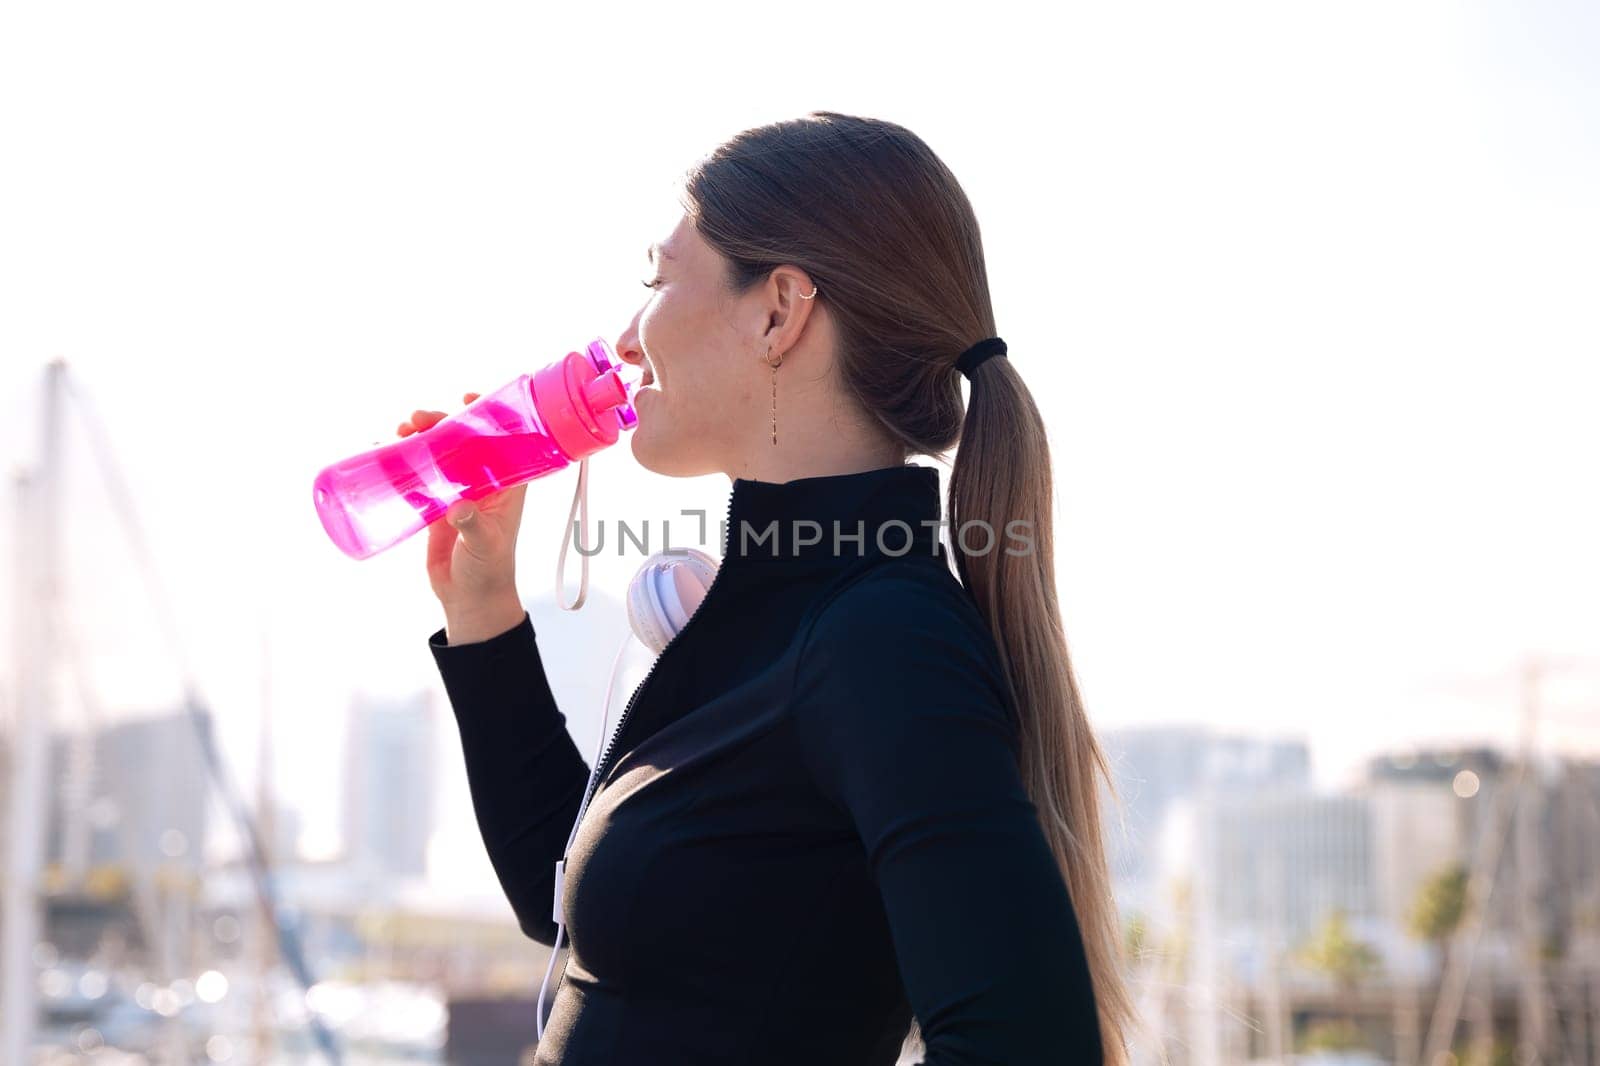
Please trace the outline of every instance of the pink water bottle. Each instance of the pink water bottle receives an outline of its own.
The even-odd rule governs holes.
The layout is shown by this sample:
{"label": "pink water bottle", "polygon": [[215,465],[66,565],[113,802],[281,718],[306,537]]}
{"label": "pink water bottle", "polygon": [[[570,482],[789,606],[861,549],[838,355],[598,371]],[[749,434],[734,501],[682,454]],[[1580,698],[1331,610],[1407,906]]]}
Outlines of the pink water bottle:
{"label": "pink water bottle", "polygon": [[524,374],[426,430],[330,465],[314,481],[314,503],[325,530],[338,547],[353,558],[365,559],[413,535],[444,514],[458,498],[476,499],[562,468],[612,444],[638,421],[630,400],[638,380],[623,383],[619,364],[604,338],[590,341],[584,353],[574,352],[532,374]]}

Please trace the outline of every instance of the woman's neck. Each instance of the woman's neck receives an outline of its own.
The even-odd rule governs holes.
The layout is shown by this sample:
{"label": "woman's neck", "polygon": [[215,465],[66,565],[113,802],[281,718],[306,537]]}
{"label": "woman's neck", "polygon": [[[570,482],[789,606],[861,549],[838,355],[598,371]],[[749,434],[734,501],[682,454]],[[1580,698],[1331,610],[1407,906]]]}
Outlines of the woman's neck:
{"label": "woman's neck", "polygon": [[739,478],[776,483],[782,483],[801,478],[855,473],[904,464],[908,453],[904,446],[897,441],[836,434],[798,432],[786,438],[780,421],[779,444],[773,447],[769,438],[743,455],[725,471],[731,480]]}

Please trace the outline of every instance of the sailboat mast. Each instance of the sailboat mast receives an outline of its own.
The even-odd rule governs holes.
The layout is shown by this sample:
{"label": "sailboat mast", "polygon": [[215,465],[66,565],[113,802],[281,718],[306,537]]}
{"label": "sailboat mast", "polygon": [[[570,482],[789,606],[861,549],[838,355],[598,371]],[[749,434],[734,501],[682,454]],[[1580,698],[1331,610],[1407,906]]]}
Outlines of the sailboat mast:
{"label": "sailboat mast", "polygon": [[62,449],[65,361],[57,358],[46,368],[41,453],[34,473],[17,475],[15,534],[17,572],[15,585],[16,697],[12,736],[6,883],[0,918],[0,1062],[29,1062],[38,1006],[33,954],[40,935],[40,890],[48,797],[46,767],[54,694],[60,579]]}

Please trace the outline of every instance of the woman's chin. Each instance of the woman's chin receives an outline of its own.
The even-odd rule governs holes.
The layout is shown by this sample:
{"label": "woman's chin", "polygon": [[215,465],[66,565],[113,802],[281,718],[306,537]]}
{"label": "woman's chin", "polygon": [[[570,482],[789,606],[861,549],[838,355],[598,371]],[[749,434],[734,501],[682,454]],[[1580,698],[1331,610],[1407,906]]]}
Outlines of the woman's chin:
{"label": "woman's chin", "polygon": [[644,388],[636,391],[632,401],[639,420],[630,433],[630,447],[635,460],[643,467],[657,473],[669,473],[670,448],[665,446],[663,431],[667,428],[660,423],[662,412],[655,410],[659,397],[656,389]]}
{"label": "woman's chin", "polygon": [[638,465],[652,472],[671,477],[692,477],[715,471],[701,468],[705,459],[696,448],[686,446],[682,436],[674,433],[670,416],[662,409],[658,408],[661,398],[653,394],[656,390],[639,389],[634,398],[634,405],[639,417],[636,425],[630,432],[630,449]]}

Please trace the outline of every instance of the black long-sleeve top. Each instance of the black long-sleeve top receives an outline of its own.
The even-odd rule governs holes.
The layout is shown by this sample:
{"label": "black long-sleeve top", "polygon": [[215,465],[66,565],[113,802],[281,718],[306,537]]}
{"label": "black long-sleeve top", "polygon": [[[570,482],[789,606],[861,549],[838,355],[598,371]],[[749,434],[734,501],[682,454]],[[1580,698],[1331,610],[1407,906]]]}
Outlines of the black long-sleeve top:
{"label": "black long-sleeve top", "polygon": [[[778,483],[733,481],[720,570],[700,608],[657,660],[622,714],[602,775],[567,858],[562,913],[572,947],[535,1062],[544,1066],[893,1065],[914,1013],[926,1043],[925,1065],[1099,1063],[1103,1061],[1093,995],[1075,911],[1018,771],[1018,726],[995,645],[939,538],[939,480],[933,467],[909,465]],[[459,726],[474,809],[493,866],[525,934],[553,945],[553,877],[590,775],[549,687],[530,619],[517,626],[484,642],[449,647],[442,628],[428,640]]]}

